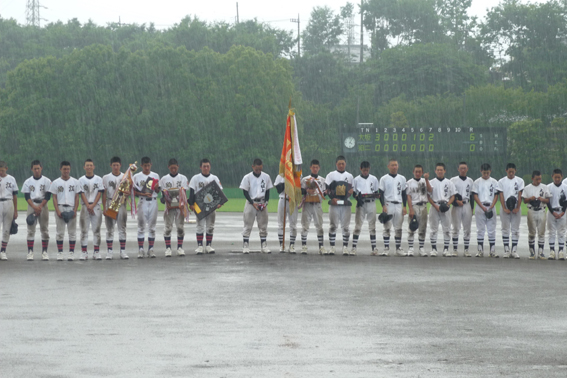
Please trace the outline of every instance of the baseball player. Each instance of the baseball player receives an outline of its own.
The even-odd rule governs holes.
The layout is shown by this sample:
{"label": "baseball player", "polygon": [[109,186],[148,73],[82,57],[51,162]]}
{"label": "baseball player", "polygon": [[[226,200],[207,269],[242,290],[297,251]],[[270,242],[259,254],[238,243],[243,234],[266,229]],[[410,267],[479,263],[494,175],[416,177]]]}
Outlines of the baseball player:
{"label": "baseball player", "polygon": [[12,221],[18,217],[17,206],[17,199],[18,187],[16,181],[13,176],[7,174],[8,167],[5,161],[0,161],[0,212],[2,219],[2,230],[3,232],[1,249],[0,250],[0,260],[7,260],[6,250],[10,237],[10,232],[12,224]]}
{"label": "baseball player", "polygon": [[396,249],[397,256],[406,256],[406,254],[401,248],[401,244],[403,217],[407,214],[406,205],[407,201],[406,188],[406,180],[404,176],[398,174],[399,165],[397,159],[389,159],[388,166],[389,173],[381,177],[380,182],[380,199],[384,212],[394,216],[391,220],[384,224],[383,236],[384,242],[384,251],[379,255],[384,256],[389,256],[390,228],[394,226]]}
{"label": "baseball player", "polygon": [[320,165],[319,161],[315,159],[310,162],[310,168],[311,172],[310,176],[303,177],[301,181],[302,191],[305,197],[302,213],[301,221],[302,227],[302,248],[301,253],[306,255],[308,251],[307,244],[307,237],[311,221],[313,220],[317,233],[320,255],[327,254],[324,244],[323,217],[322,202],[324,198],[326,190],[325,178],[319,175]]}
{"label": "baseball player", "polygon": [[79,204],[79,197],[82,191],[82,188],[78,180],[70,176],[71,164],[67,161],[61,161],[60,166],[61,176],[52,182],[49,191],[52,195],[52,198],[55,211],[56,229],[56,241],[58,250],[57,257],[57,261],[63,261],[63,243],[66,228],[69,240],[69,251],[67,261],[74,261],[74,252],[76,240],[76,227],[77,211]]}
{"label": "baseball player", "polygon": [[101,235],[102,213],[100,205],[100,201],[104,190],[104,186],[101,177],[94,174],[95,165],[92,159],[87,159],[84,164],[85,174],[79,180],[82,189],[81,198],[81,211],[80,216],[81,238],[81,245],[82,251],[80,260],[88,260],[87,248],[88,242],[88,234],[89,228],[92,228],[94,249],[93,260],[101,260],[100,249]]}
{"label": "baseball player", "polygon": [[152,164],[150,157],[143,157],[141,161],[142,171],[133,176],[134,191],[135,195],[139,198],[137,206],[138,228],[138,248],[139,246],[138,258],[144,258],[144,240],[146,231],[148,232],[148,250],[145,255],[145,257],[155,258],[156,256],[154,251],[155,233],[158,212],[157,195],[160,190],[158,182],[160,178],[158,174],[151,171]]}
{"label": "baseball player", "polygon": [[278,174],[273,182],[279,195],[278,210],[278,237],[280,245],[280,254],[285,252],[283,245],[284,237],[283,232],[284,226],[284,207],[286,210],[287,214],[285,214],[290,230],[290,241],[288,250],[290,254],[295,254],[295,243],[297,232],[297,227],[298,209],[290,209],[289,199],[285,193],[285,178]]}
{"label": "baseball player", "polygon": [[[519,230],[521,218],[521,202],[522,192],[524,188],[524,180],[516,176],[516,165],[510,162],[506,167],[507,176],[499,180],[500,200],[501,204],[500,215],[504,248],[505,254],[510,252],[510,233],[512,238],[512,252],[517,252],[517,246],[519,238]],[[516,199],[508,202],[505,202],[511,197]],[[516,205],[509,209],[507,205]]]}
{"label": "baseball player", "polygon": [[551,195],[548,186],[541,183],[541,172],[536,170],[532,174],[532,184],[527,185],[524,189],[522,195],[524,203],[526,203],[528,208],[528,239],[530,255],[528,259],[535,259],[535,238],[537,232],[538,238],[538,258],[545,260],[544,250],[546,221],[545,216],[545,205],[549,204]]}
{"label": "baseball player", "polygon": [[367,220],[369,230],[372,254],[376,248],[376,200],[379,195],[379,182],[376,176],[370,174],[370,163],[364,160],[360,165],[360,170],[361,174],[354,179],[353,184],[354,198],[358,200],[355,213],[355,227],[353,235],[352,248],[349,255],[356,255],[358,241],[364,220]]}
{"label": "baseball player", "polygon": [[261,159],[255,159],[252,166],[252,172],[244,176],[241,182],[240,187],[243,191],[246,200],[243,216],[244,225],[243,234],[243,254],[250,254],[249,241],[250,234],[256,219],[258,225],[261,243],[261,253],[271,253],[267,246],[267,240],[268,212],[266,208],[269,200],[269,191],[273,186],[271,179],[266,173],[262,172],[263,168],[263,163]]}
{"label": "baseball player", "polygon": [[[208,159],[202,159],[200,162],[200,167],[201,173],[193,176],[189,183],[190,194],[189,199],[189,204],[192,211],[194,210],[195,198],[195,194],[197,193],[207,185],[213,181],[216,181],[221,190],[223,189],[220,181],[218,177],[210,173],[211,163]],[[198,245],[196,252],[198,254],[203,254],[203,235],[206,229],[206,245],[204,249],[205,253],[211,254],[215,253],[212,243],[216,217],[216,210],[201,220],[197,220],[196,234]],[[217,208],[220,208],[220,204]]]}
{"label": "baseball player", "polygon": [[474,204],[471,193],[474,181],[469,177],[467,177],[468,169],[468,164],[465,162],[460,162],[458,166],[459,175],[451,178],[456,190],[455,196],[455,200],[451,209],[452,236],[453,248],[453,256],[458,257],[458,241],[461,225],[463,229],[464,251],[464,257],[471,257],[469,250],[469,246],[471,233],[472,215]]}
{"label": "baseball player", "polygon": [[33,252],[36,227],[39,222],[42,242],[42,260],[46,261],[50,260],[47,252],[49,240],[49,212],[47,204],[51,197],[49,190],[51,183],[50,179],[42,175],[42,163],[38,160],[33,160],[31,166],[32,176],[25,181],[22,187],[22,191],[28,204],[27,215],[34,214],[36,221],[27,225],[27,237],[28,251],[27,260],[34,260],[34,252]]}
{"label": "baseball player", "polygon": [[340,223],[342,229],[343,243],[343,255],[348,255],[348,244],[350,235],[349,230],[351,215],[351,204],[348,198],[352,195],[353,191],[352,187],[353,181],[353,176],[346,171],[346,158],[343,156],[338,156],[336,160],[336,170],[330,173],[326,176],[325,183],[327,187],[327,193],[330,199],[329,204],[329,221],[330,219],[329,234],[330,249],[328,252],[329,255],[334,255],[336,251],[335,247],[336,231]]}
{"label": "baseball player", "polygon": [[565,235],[567,228],[567,217],[565,217],[565,213],[567,206],[567,186],[562,182],[563,178],[561,169],[554,169],[552,176],[553,182],[548,185],[548,189],[551,196],[548,206],[547,221],[548,237],[550,249],[549,259],[556,259],[555,248],[555,243],[556,237],[558,242],[558,256],[559,260],[565,260],[564,247],[565,239]]}
{"label": "baseball player", "polygon": [[[113,242],[115,225],[117,226],[120,246],[120,259],[128,259],[129,257],[125,250],[126,240],[126,233],[127,213],[126,204],[125,204],[119,208],[116,220],[110,217],[105,216],[107,252],[106,257],[107,261],[113,259]],[[110,159],[111,172],[102,178],[104,190],[102,196],[103,210],[103,214],[110,205],[113,197],[116,191],[119,187],[121,181],[124,175],[121,171],[121,159],[116,156]]]}
{"label": "baseball player", "polygon": [[[181,257],[186,255],[183,249],[184,230],[185,218],[181,208],[171,208],[169,203],[167,203],[167,198],[166,191],[175,188],[180,191],[187,191],[189,187],[188,181],[185,175],[178,173],[179,169],[179,165],[176,159],[173,158],[168,161],[168,168],[170,173],[161,178],[159,185],[162,191],[162,202],[166,204],[166,210],[164,213],[164,237],[166,248],[165,257],[172,257],[171,242],[171,237],[173,226],[175,223],[177,236],[177,255]],[[180,206],[186,206],[186,204],[180,202]],[[202,235],[201,237],[201,244],[202,242]]]}
{"label": "baseball player", "polygon": [[431,210],[429,214],[429,222],[431,230],[430,235],[430,240],[432,249],[430,256],[437,257],[437,235],[439,223],[441,223],[443,232],[444,240],[443,257],[452,257],[453,255],[449,251],[451,224],[451,219],[449,209],[455,198],[456,188],[452,181],[445,178],[446,168],[445,163],[437,163],[435,169],[436,178],[430,181],[429,201],[431,204]]}
{"label": "baseball player", "polygon": [[[423,257],[427,257],[428,255],[424,248],[426,233],[428,216],[427,203],[430,201],[427,193],[432,191],[432,190],[429,180],[429,173],[423,173],[423,167],[420,165],[415,165],[413,172],[414,177],[406,182],[408,207],[409,209],[408,226],[414,217],[415,216],[418,222],[419,254]],[[408,256],[414,256],[414,237],[415,231],[408,227]]]}
{"label": "baseball player", "polygon": [[[483,257],[484,253],[484,235],[487,231],[490,247],[490,257],[498,257],[495,252],[496,226],[496,218],[494,212],[494,208],[498,199],[499,188],[500,188],[498,181],[491,177],[491,167],[488,163],[481,164],[481,177],[474,181],[472,191],[474,199],[479,208],[475,211],[475,216],[477,231],[478,252],[475,257]],[[513,258],[519,258],[515,252]]]}

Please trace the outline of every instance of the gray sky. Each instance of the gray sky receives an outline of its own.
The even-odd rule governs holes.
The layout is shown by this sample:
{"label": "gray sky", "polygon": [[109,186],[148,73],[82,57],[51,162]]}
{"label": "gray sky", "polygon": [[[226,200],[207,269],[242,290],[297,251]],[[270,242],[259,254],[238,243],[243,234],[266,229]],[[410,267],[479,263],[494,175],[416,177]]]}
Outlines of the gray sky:
{"label": "gray sky", "polygon": [[[157,28],[166,28],[179,22],[185,15],[196,15],[201,19],[209,21],[219,21],[234,22],[236,18],[236,1],[232,0],[150,0],[100,0],[92,1],[70,0],[40,0],[40,4],[48,9],[41,9],[41,17],[48,21],[42,21],[42,25],[59,20],[66,21],[75,17],[82,23],[92,19],[96,24],[103,25],[110,22],[117,22],[120,18],[123,23],[136,23],[140,24],[153,22]],[[238,0],[240,20],[244,20],[256,18],[260,21],[268,22],[275,27],[291,30],[297,30],[297,26],[288,20],[300,16],[302,31],[307,22],[311,9],[316,6],[322,6],[326,5],[338,11],[348,0],[288,0],[284,2],[279,2],[267,0]],[[27,0],[0,0],[0,17],[5,18],[15,18],[21,25],[25,23],[26,6]],[[470,14],[483,17],[486,12],[486,8],[494,6],[497,2],[489,0],[473,0]]]}

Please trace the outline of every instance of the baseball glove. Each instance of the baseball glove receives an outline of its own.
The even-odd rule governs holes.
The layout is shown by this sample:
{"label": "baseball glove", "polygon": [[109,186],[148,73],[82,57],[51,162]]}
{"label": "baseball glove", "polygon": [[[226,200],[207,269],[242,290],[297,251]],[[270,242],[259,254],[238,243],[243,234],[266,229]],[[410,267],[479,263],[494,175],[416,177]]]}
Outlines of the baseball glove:
{"label": "baseball glove", "polygon": [[411,220],[409,225],[409,229],[412,231],[414,231],[418,230],[419,226],[419,223],[417,219],[416,215],[414,215]]}
{"label": "baseball glove", "polygon": [[485,212],[485,214],[486,218],[489,219],[493,218],[494,214],[494,213],[493,209],[491,209]]}
{"label": "baseball glove", "polygon": [[537,200],[534,200],[530,201],[530,205],[534,208],[539,208],[541,205],[541,201],[536,199]]}
{"label": "baseball glove", "polygon": [[447,202],[442,201],[444,202],[440,202],[439,207],[440,212],[444,213],[448,211],[449,211],[450,208],[447,203]]}
{"label": "baseball glove", "polygon": [[31,226],[35,224],[36,220],[36,217],[34,213],[32,213],[28,215],[26,219],[26,223]]}
{"label": "baseball glove", "polygon": [[393,217],[394,216],[387,213],[382,212],[378,217],[378,219],[380,223],[384,224],[390,221]]}
{"label": "baseball glove", "polygon": [[455,198],[454,203],[453,201],[452,205],[455,206],[459,207],[461,205],[458,205],[457,200],[460,201],[464,200],[463,199],[462,196],[458,193],[457,192],[454,196]]}
{"label": "baseball glove", "polygon": [[559,200],[559,204],[562,208],[564,212],[567,208],[567,199],[565,195],[561,195],[560,199]]}
{"label": "baseball glove", "polygon": [[515,209],[517,204],[517,198],[512,196],[507,199],[505,205],[506,203],[506,208],[511,211]]}
{"label": "baseball glove", "polygon": [[63,221],[64,219],[65,223],[67,223],[72,220],[75,214],[74,211],[66,211],[61,213]]}
{"label": "baseball glove", "polygon": [[10,231],[10,235],[14,235],[17,234],[18,230],[18,225],[15,220],[13,220],[11,226]]}

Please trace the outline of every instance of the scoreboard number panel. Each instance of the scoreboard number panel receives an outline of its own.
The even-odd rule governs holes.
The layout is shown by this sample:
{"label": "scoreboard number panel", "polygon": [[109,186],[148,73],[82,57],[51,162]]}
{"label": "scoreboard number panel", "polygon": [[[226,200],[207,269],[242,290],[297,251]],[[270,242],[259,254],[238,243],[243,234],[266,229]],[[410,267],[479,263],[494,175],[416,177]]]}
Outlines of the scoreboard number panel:
{"label": "scoreboard number panel", "polygon": [[353,153],[373,155],[412,154],[440,154],[485,155],[504,155],[506,151],[506,144],[507,136],[505,128],[441,127],[424,127],[390,128],[360,125],[357,128],[344,132],[342,136],[343,153]]}

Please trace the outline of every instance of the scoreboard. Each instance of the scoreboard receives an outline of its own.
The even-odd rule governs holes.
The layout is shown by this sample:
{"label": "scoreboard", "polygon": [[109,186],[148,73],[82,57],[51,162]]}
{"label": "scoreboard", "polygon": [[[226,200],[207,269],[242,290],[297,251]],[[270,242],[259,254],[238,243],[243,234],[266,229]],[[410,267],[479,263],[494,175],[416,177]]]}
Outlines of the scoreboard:
{"label": "scoreboard", "polygon": [[507,134],[505,128],[449,127],[415,127],[397,128],[377,127],[372,124],[359,124],[357,128],[345,131],[342,135],[343,153],[354,153],[370,155],[386,155],[407,154],[436,155],[457,154],[469,156],[474,155],[482,156],[487,155],[504,155],[506,151]]}

